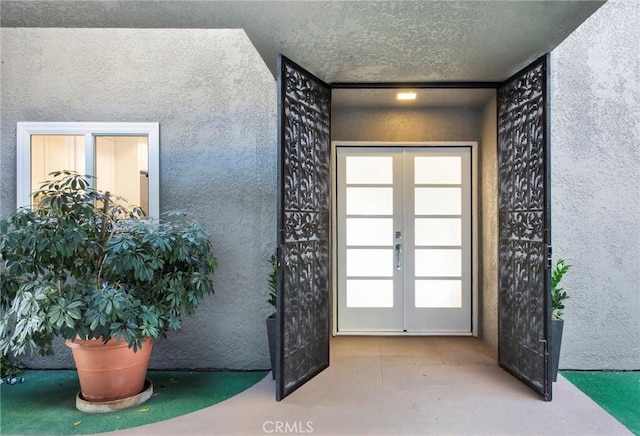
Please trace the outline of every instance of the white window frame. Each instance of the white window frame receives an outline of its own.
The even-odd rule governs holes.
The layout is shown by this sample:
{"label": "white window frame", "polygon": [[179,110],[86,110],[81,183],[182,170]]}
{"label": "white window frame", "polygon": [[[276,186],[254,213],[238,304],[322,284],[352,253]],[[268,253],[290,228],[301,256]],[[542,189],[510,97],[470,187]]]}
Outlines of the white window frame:
{"label": "white window frame", "polygon": [[31,207],[31,135],[84,135],[85,145],[85,165],[87,175],[95,176],[95,136],[148,136],[148,156],[149,204],[148,217],[153,218],[159,218],[159,123],[116,122],[17,122],[17,194],[16,201],[18,207]]}

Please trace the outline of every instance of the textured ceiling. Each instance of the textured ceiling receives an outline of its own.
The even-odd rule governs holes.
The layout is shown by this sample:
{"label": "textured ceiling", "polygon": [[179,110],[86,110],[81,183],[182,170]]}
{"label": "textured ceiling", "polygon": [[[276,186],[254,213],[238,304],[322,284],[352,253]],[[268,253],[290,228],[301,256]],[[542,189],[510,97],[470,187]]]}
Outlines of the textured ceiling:
{"label": "textured ceiling", "polygon": [[602,5],[604,1],[292,1],[177,1],[173,0],[121,1],[108,0],[56,1],[26,0],[21,1],[1,0],[0,5],[0,24],[5,27],[239,28],[243,28],[256,47],[268,67],[275,73],[277,53],[283,53],[327,82],[498,81],[503,80],[545,52],[550,51]]}

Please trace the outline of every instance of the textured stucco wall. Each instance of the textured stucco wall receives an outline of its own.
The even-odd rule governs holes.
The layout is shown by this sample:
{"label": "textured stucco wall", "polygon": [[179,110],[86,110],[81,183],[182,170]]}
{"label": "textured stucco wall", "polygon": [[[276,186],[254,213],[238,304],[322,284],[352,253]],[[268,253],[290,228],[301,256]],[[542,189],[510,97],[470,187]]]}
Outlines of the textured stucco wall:
{"label": "textured stucco wall", "polygon": [[[160,123],[160,198],[162,210],[186,209],[207,226],[219,261],[219,269],[214,278],[216,294],[207,298],[194,317],[186,319],[183,330],[156,344],[151,367],[214,368],[267,368],[269,364],[264,320],[270,311],[266,303],[267,257],[275,248],[276,168],[276,127],[275,80],[242,30],[36,29],[2,28],[1,125],[1,170],[0,213],[4,215],[15,207],[16,121],[147,121]],[[69,354],[62,352],[52,361],[33,360],[34,365],[70,366]]]}
{"label": "textured stucco wall", "polygon": [[356,108],[350,107],[346,108],[334,107],[332,111],[332,139],[346,141],[478,141],[481,127],[481,120],[480,111],[476,109],[452,108]]}
{"label": "textured stucco wall", "polygon": [[498,210],[497,151],[497,131],[496,96],[493,96],[485,105],[483,109],[482,126],[482,138],[480,150],[480,186],[481,192],[479,205],[481,218],[480,225],[480,240],[481,250],[479,262],[481,269],[481,294],[480,306],[482,310],[482,337],[490,346],[497,357],[498,345]]}
{"label": "textured stucco wall", "polygon": [[584,369],[640,369],[640,219],[640,55],[640,4],[634,0],[622,1],[610,0],[551,53],[552,100],[552,214],[554,258],[564,257],[573,267],[562,282],[570,296],[566,308],[560,367]]}

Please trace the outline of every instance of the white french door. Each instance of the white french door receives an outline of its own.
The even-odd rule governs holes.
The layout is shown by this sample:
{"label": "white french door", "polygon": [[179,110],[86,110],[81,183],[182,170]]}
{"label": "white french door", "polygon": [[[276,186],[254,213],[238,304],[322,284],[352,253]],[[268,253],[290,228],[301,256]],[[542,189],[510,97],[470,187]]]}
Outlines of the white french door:
{"label": "white french door", "polygon": [[433,334],[460,334],[471,333],[472,270],[471,227],[471,147],[337,147],[337,301],[337,332],[399,332]]}

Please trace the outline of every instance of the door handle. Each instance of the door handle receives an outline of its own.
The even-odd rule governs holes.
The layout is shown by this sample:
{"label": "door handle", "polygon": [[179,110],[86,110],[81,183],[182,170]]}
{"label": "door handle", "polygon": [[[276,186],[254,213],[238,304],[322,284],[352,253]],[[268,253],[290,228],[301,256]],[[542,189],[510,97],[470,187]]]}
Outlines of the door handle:
{"label": "door handle", "polygon": [[402,246],[401,244],[397,244],[395,245],[396,263],[396,268],[397,270],[401,270]]}

